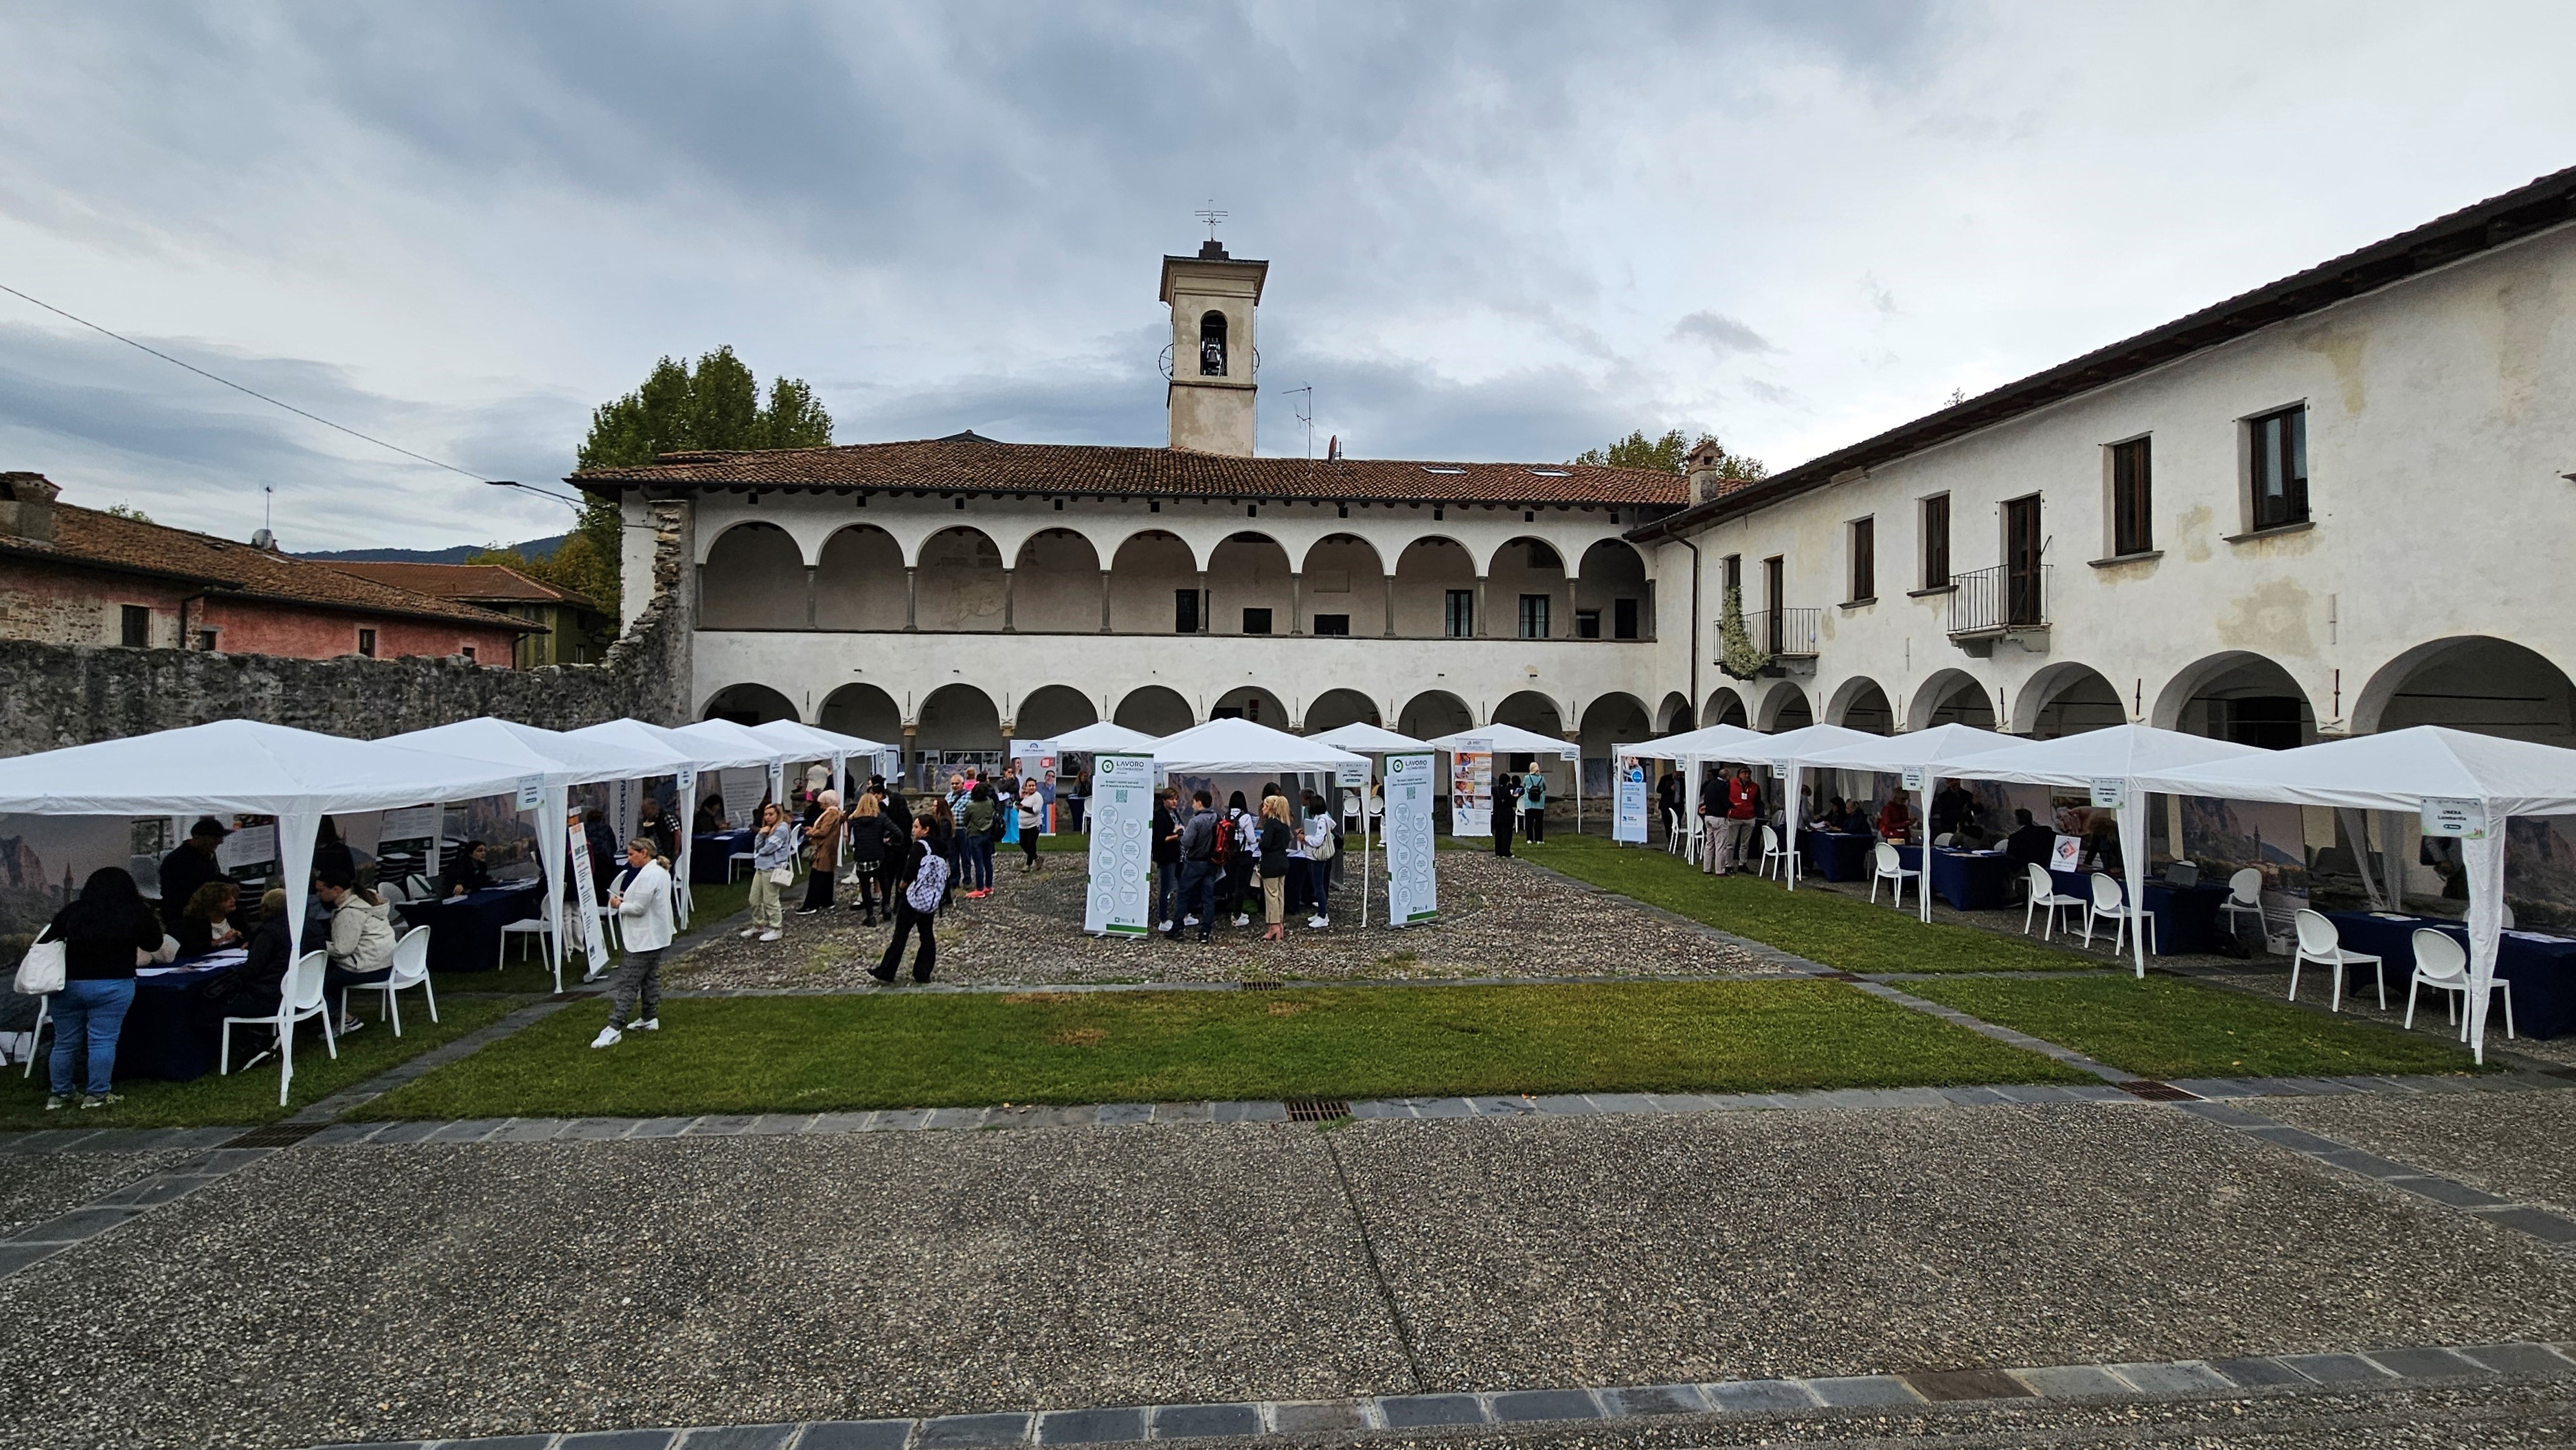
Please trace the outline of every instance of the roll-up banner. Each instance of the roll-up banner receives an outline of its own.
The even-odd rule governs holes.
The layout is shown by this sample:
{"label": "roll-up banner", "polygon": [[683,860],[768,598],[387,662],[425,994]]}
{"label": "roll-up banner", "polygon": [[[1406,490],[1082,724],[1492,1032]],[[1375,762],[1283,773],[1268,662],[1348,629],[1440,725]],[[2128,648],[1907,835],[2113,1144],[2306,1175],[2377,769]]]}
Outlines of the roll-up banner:
{"label": "roll-up banner", "polygon": [[1451,816],[1453,837],[1490,836],[1494,796],[1493,757],[1487,739],[1462,739],[1452,753]]}
{"label": "roll-up banner", "polygon": [[1615,759],[1617,772],[1613,840],[1621,842],[1645,843],[1648,838],[1648,786],[1643,760],[1638,756],[1622,754]]}
{"label": "roll-up banner", "polygon": [[1432,805],[1437,792],[1436,755],[1426,754],[1389,754],[1384,761],[1384,828],[1388,879],[1388,919],[1392,925],[1403,926],[1435,919],[1437,912]]}
{"label": "roll-up banner", "polygon": [[1154,770],[1151,756],[1103,754],[1094,757],[1089,846],[1090,883],[1086,899],[1085,930],[1092,934],[1143,938],[1148,932]]}

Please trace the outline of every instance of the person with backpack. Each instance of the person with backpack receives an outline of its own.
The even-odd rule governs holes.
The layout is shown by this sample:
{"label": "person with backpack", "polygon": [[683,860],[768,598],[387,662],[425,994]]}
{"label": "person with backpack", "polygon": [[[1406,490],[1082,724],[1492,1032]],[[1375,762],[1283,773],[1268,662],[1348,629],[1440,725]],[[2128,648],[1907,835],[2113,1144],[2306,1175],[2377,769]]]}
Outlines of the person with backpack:
{"label": "person with backpack", "polygon": [[897,904],[892,938],[878,966],[869,971],[880,983],[891,984],[900,965],[907,939],[917,928],[920,944],[911,975],[916,983],[928,983],[935,967],[936,944],[932,926],[950,885],[951,867],[936,838],[935,819],[927,815],[913,822],[913,840],[898,853],[906,859],[902,892]]}
{"label": "person with backpack", "polygon": [[1243,927],[1250,923],[1245,908],[1249,904],[1250,882],[1256,862],[1257,821],[1248,807],[1244,794],[1238,790],[1231,794],[1226,813],[1219,823],[1218,853],[1223,875],[1218,894],[1217,909],[1230,917],[1232,926]]}
{"label": "person with backpack", "polygon": [[[1208,790],[1200,789],[1193,792],[1193,812],[1181,830],[1178,843],[1182,861],[1179,889],[1181,922],[1196,922],[1201,943],[1210,942],[1215,915],[1213,892],[1217,871],[1215,857],[1219,824],[1212,808],[1212,796]],[[1167,940],[1180,941],[1181,927],[1177,924],[1165,930]]]}
{"label": "person with backpack", "polygon": [[1524,815],[1523,837],[1534,845],[1543,843],[1547,792],[1547,780],[1533,759],[1523,778],[1520,794]]}

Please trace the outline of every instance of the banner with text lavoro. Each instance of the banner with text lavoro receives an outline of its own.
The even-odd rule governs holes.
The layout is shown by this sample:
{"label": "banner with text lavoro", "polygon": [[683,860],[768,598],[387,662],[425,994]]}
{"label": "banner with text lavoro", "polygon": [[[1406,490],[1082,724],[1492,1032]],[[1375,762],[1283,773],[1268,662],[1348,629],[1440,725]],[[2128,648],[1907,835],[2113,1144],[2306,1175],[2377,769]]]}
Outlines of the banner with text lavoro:
{"label": "banner with text lavoro", "polygon": [[1617,757],[1616,801],[1612,834],[1614,841],[1641,843],[1648,841],[1648,788],[1642,759],[1634,755],[1622,754]]}
{"label": "banner with text lavoro", "polygon": [[1090,820],[1089,855],[1090,878],[1086,901],[1085,930],[1091,934],[1143,937],[1148,929],[1154,770],[1151,756],[1103,754],[1094,756]]}
{"label": "banner with text lavoro", "polygon": [[1492,830],[1491,815],[1495,799],[1494,762],[1488,739],[1459,739],[1452,753],[1451,804],[1451,835],[1460,837],[1489,836]]}
{"label": "banner with text lavoro", "polygon": [[1437,915],[1432,806],[1437,790],[1436,755],[1426,754],[1389,754],[1384,760],[1384,825],[1388,883],[1388,920],[1398,927],[1433,920]]}
{"label": "banner with text lavoro", "polygon": [[569,823],[566,873],[575,886],[579,919],[577,925],[585,944],[588,967],[587,976],[595,977],[606,970],[609,956],[599,916],[595,870],[584,825],[577,817]]}

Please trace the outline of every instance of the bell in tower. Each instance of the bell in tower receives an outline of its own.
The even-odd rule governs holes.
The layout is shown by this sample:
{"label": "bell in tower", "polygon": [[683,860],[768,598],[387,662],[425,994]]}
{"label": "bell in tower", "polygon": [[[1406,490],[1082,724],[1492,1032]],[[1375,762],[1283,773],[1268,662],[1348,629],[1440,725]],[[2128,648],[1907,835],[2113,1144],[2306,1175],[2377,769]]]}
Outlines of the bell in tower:
{"label": "bell in tower", "polygon": [[[1233,456],[1253,455],[1257,354],[1254,341],[1255,315],[1267,269],[1267,261],[1233,259],[1212,236],[1195,256],[1164,256],[1161,283],[1162,299],[1170,309],[1173,329],[1167,401],[1171,448]],[[1213,222],[1223,214],[1202,214]]]}

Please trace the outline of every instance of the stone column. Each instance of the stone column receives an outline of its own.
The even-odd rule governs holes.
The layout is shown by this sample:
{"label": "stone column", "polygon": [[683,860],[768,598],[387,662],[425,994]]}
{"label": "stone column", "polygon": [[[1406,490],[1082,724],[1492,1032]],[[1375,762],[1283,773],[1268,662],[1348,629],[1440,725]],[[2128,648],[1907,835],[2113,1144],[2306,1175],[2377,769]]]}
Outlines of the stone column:
{"label": "stone column", "polygon": [[1111,632],[1111,570],[1103,569],[1100,573],[1100,633],[1107,634]]}
{"label": "stone column", "polygon": [[907,579],[907,621],[905,627],[907,632],[917,631],[918,577],[918,566],[907,566],[905,571]]}
{"label": "stone column", "polygon": [[1490,637],[1494,635],[1488,598],[1488,576],[1480,572],[1475,579],[1475,607],[1477,616],[1471,633],[1476,637]]}
{"label": "stone column", "polygon": [[1199,569],[1196,576],[1199,599],[1199,633],[1206,634],[1213,633],[1213,607],[1212,594],[1209,589],[1207,570]]}
{"label": "stone column", "polygon": [[1384,602],[1384,636],[1388,638],[1396,637],[1396,627],[1395,604],[1393,593],[1393,574],[1382,574]]}
{"label": "stone column", "polygon": [[902,774],[908,779],[912,774],[917,755],[917,743],[918,723],[916,719],[902,722]]}
{"label": "stone column", "polygon": [[1002,632],[1015,632],[1015,569],[1005,568],[1003,572],[1005,588],[1004,597],[1004,613]]}
{"label": "stone column", "polygon": [[1302,572],[1292,570],[1290,575],[1291,591],[1291,614],[1289,635],[1302,635]]}
{"label": "stone column", "polygon": [[815,628],[817,617],[817,580],[818,570],[816,566],[808,565],[805,569],[805,624],[808,630]]}

